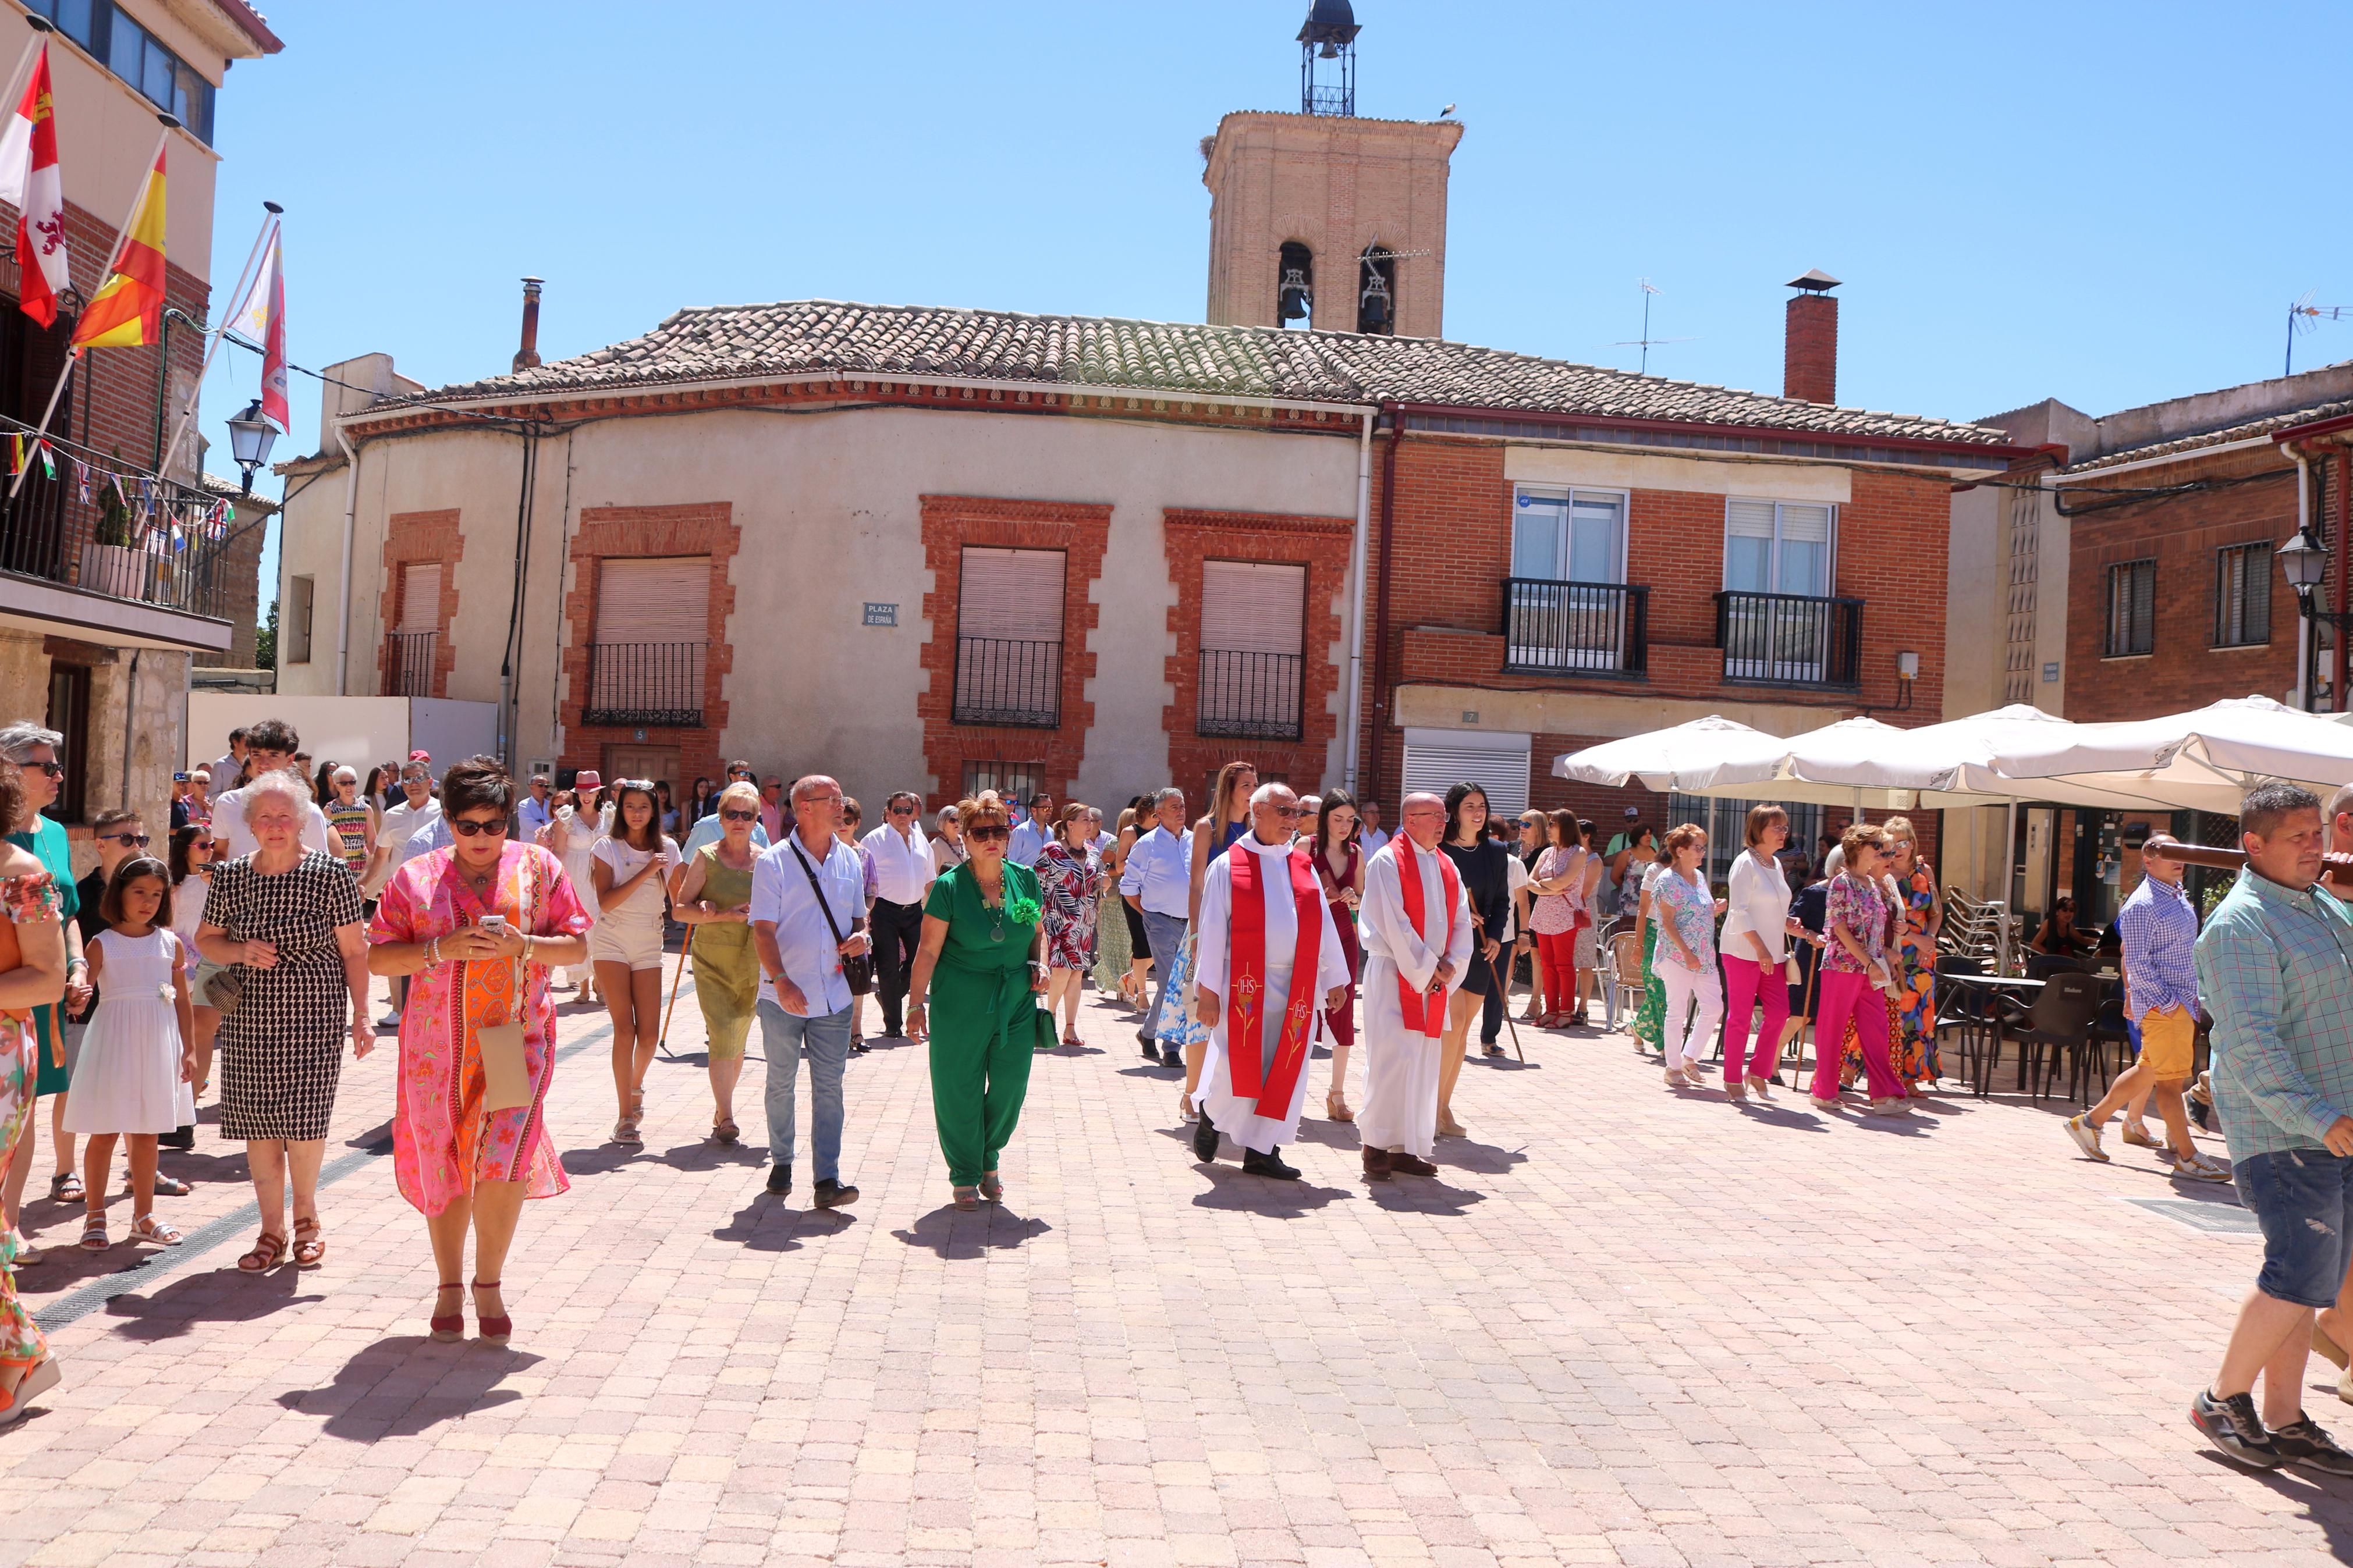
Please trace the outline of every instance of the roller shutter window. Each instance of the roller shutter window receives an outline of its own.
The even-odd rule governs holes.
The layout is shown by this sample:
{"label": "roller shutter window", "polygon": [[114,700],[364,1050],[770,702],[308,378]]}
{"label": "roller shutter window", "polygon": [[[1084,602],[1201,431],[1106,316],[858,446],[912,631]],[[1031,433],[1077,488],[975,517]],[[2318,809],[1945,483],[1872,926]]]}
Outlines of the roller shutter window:
{"label": "roller shutter window", "polygon": [[404,635],[436,632],[439,629],[442,564],[438,562],[412,562],[402,566],[400,616],[397,631]]}
{"label": "roller shutter window", "polygon": [[1066,562],[1063,552],[966,546],[961,552],[957,634],[957,678],[954,717],[960,722],[1050,728],[1059,725]]}
{"label": "roller shutter window", "polygon": [[1528,808],[1532,751],[1524,742],[1518,750],[1417,744],[1409,737],[1404,752],[1403,793],[1428,792],[1442,795],[1459,782],[1475,783],[1487,795],[1491,816],[1515,816]]}
{"label": "roller shutter window", "polygon": [[1303,565],[1212,560],[1204,563],[1197,731],[1203,735],[1296,740],[1301,734],[1306,568]]}
{"label": "roller shutter window", "polygon": [[592,654],[591,707],[607,721],[643,724],[699,723],[704,690],[711,581],[711,557],[608,558],[599,562]]}

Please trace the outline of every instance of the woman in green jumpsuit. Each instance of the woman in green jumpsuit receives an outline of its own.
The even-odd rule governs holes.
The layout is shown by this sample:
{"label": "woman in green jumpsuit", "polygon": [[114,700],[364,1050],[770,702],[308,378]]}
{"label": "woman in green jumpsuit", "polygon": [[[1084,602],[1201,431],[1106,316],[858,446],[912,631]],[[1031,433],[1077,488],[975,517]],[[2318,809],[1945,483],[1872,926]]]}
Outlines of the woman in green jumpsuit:
{"label": "woman in green jumpsuit", "polygon": [[[1047,984],[1041,904],[1035,873],[1007,859],[1010,824],[1008,810],[992,792],[957,808],[968,859],[936,878],[926,901],[920,946],[911,977],[907,1028],[911,1039],[930,1038],[930,1067],[936,1126],[958,1210],[974,1210],[979,1198],[998,1202],[1004,1193],[997,1162],[1018,1123],[1042,1016],[1034,995]],[[937,1026],[931,1026],[926,1000],[935,984],[943,1004]]]}

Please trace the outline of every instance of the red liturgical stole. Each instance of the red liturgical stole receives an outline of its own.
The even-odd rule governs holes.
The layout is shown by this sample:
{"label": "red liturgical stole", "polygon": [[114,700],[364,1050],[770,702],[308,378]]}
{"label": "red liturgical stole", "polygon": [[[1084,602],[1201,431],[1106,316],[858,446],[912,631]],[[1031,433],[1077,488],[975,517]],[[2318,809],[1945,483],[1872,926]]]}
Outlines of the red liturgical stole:
{"label": "red liturgical stole", "polygon": [[[1401,901],[1404,912],[1416,935],[1428,943],[1429,936],[1422,880],[1415,845],[1400,831],[1392,841],[1399,871]],[[1400,973],[1398,981],[1401,1011],[1406,1030],[1433,1039],[1443,1037],[1447,995],[1419,991]],[[1461,900],[1460,876],[1450,858],[1439,851],[1436,856],[1447,913],[1447,937],[1441,952],[1451,950],[1455,931],[1455,911]]]}
{"label": "red liturgical stole", "polygon": [[1319,1003],[1320,952],[1324,905],[1322,891],[1306,853],[1295,849],[1277,863],[1286,868],[1296,916],[1296,940],[1289,997],[1271,1064],[1261,1067],[1263,1009],[1269,995],[1266,963],[1268,879],[1265,868],[1271,861],[1240,845],[1228,858],[1231,880],[1227,1050],[1231,1094],[1256,1102],[1255,1115],[1278,1121],[1285,1118],[1308,1058]]}

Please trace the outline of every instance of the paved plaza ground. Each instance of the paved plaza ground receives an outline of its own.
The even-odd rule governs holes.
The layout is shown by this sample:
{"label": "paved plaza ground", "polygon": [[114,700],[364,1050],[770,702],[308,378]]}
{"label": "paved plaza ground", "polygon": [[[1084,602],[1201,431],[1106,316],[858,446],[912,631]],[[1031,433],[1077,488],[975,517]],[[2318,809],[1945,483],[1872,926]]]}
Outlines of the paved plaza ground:
{"label": "paved plaza ground", "polygon": [[[934,1139],[923,1051],[884,1048],[851,1064],[846,1172],[864,1191],[853,1210],[811,1212],[806,1159],[790,1201],[764,1195],[757,1061],[745,1075],[745,1147],[711,1144],[697,1014],[687,1000],[650,1081],[645,1149],[603,1143],[613,1117],[603,1014],[568,1006],[551,1113],[574,1189],[530,1208],[504,1279],[517,1330],[509,1350],[426,1340],[434,1274],[420,1220],[394,1192],[388,1139],[393,1046],[346,1070],[322,1202],[331,1252],[322,1268],[241,1278],[232,1265],[254,1233],[243,1166],[206,1128],[197,1155],[166,1157],[198,1190],[163,1204],[192,1239],[160,1257],[75,1253],[76,1215],[43,1200],[28,1215],[51,1258],[21,1278],[65,1364],[65,1384],[0,1438],[1,1564],[682,1564],[2031,1563],[2317,1563],[2353,1555],[2353,1486],[2287,1474],[2248,1477],[2207,1452],[2183,1419],[2258,1258],[2227,1188],[2182,1191],[2136,1149],[2105,1168],[2074,1158],[2052,1105],[1947,1095],[1905,1121],[1730,1106],[1718,1090],[1672,1095],[1620,1037],[1529,1034],[1526,1063],[1466,1068],[1458,1108],[1471,1136],[1440,1143],[1439,1180],[1361,1181],[1354,1130],[1321,1120],[1321,1063],[1289,1186],[1194,1163],[1176,1134],[1176,1075],[1141,1064],[1124,1013],[1090,994],[1082,1048],[1039,1058],[1001,1210],[955,1215]],[[2309,1408],[2353,1436],[2353,1414],[2316,1374]]]}

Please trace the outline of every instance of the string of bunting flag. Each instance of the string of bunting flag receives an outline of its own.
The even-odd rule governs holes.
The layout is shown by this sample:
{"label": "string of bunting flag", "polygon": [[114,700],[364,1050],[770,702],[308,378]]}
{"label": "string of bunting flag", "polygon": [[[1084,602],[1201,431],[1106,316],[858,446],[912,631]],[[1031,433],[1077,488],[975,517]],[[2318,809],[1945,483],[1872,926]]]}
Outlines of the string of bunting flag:
{"label": "string of bunting flag", "polygon": [[28,426],[7,430],[5,447],[6,475],[12,481],[33,467],[47,480],[58,481],[61,471],[69,478],[75,499],[84,505],[110,506],[125,520],[137,542],[154,553],[178,553],[193,543],[226,541],[234,530],[238,518],[233,500],[134,468],[113,467],[65,449],[58,437],[37,434]]}

